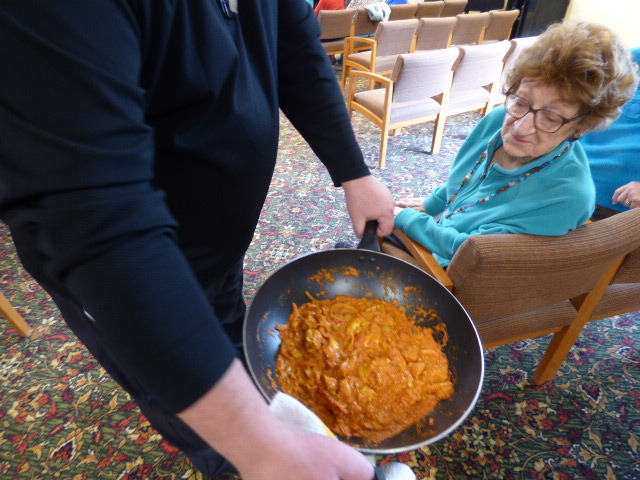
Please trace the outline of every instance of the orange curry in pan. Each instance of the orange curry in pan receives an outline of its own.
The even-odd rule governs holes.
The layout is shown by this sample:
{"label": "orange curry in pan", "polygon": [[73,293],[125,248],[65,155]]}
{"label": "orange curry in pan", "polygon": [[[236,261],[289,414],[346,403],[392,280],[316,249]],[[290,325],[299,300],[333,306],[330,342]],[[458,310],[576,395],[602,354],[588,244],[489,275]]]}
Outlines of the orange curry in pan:
{"label": "orange curry in pan", "polygon": [[418,326],[407,317],[404,308],[380,299],[339,296],[331,300],[314,300],[299,307],[295,304],[288,324],[277,327],[282,341],[277,361],[277,377],[284,391],[300,400],[318,415],[332,431],[344,437],[356,437],[375,443],[395,435],[423,418],[434,409],[438,402],[451,397],[454,390],[447,358],[440,345],[434,338],[432,329]]}

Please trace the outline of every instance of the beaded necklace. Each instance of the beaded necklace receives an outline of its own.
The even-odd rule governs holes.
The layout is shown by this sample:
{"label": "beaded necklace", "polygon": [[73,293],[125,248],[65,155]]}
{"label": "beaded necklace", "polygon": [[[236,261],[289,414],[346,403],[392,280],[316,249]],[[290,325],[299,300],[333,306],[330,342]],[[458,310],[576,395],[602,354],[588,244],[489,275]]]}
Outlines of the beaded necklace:
{"label": "beaded necklace", "polygon": [[[528,170],[519,177],[500,188],[495,192],[470,204],[461,207],[449,213],[449,207],[459,194],[466,186],[476,171],[489,154],[485,151],[477,161],[470,172],[465,176],[458,189],[450,198],[447,202],[444,217],[449,218],[454,215],[463,212],[472,207],[489,201],[497,195],[506,191],[512,187],[522,182],[534,174],[540,171],[554,162],[570,150],[570,146],[566,146],[561,152],[551,159],[538,166],[532,168]],[[486,178],[488,171],[480,179],[480,183]]]}

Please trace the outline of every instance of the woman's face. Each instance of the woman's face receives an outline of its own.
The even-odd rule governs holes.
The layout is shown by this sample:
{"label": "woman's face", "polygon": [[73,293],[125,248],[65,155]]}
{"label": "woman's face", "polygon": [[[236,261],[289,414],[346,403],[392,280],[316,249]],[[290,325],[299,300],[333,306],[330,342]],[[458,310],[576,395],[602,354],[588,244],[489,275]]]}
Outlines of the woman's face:
{"label": "woman's face", "polygon": [[[552,151],[565,140],[577,132],[575,122],[565,124],[555,133],[544,132],[535,126],[533,112],[529,112],[519,119],[507,112],[502,129],[503,148],[508,155],[517,159],[523,164],[527,163]],[[520,85],[515,95],[531,106],[534,110],[544,109],[567,119],[571,119],[579,115],[580,105],[576,103],[568,103],[562,99],[556,87],[543,82],[523,80]],[[536,115],[544,115],[546,112],[541,112]]]}

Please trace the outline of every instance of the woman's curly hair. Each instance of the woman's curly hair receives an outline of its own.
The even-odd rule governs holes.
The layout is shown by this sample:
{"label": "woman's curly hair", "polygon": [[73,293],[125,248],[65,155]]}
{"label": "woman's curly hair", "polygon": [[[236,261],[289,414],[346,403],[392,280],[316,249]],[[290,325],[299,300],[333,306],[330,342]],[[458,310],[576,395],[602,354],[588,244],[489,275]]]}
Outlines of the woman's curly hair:
{"label": "woman's curly hair", "polygon": [[637,66],[633,61],[630,51],[616,34],[606,26],[587,22],[566,22],[553,24],[540,36],[534,44],[522,52],[508,73],[504,87],[505,92],[512,93],[516,91],[523,79],[543,82],[555,86],[564,100],[582,104],[581,112],[587,114],[579,122],[578,127],[582,134],[597,128],[602,129],[611,124],[621,113],[623,105],[632,98],[638,85]]}

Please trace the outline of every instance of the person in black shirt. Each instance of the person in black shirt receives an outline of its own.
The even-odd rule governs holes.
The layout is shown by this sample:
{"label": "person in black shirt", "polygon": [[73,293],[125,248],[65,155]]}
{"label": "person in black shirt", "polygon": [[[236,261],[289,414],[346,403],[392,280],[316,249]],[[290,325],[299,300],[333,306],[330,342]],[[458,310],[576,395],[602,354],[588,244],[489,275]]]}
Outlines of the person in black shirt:
{"label": "person in black shirt", "polygon": [[244,310],[242,295],[242,264],[269,187],[277,151],[280,108],[327,167],[335,186],[342,186],[355,231],[361,236],[366,220],[379,220],[378,235],[390,234],[393,223],[393,200],[388,190],[370,174],[354,136],[335,76],[319,39],[318,23],[308,3],[298,0],[118,0],[49,2],[0,0],[0,217],[9,227],[23,265],[54,299],[67,323],[111,375],[131,393],[152,423],[168,440],[183,450],[206,475],[215,476],[226,468],[224,457],[248,480],[265,478],[369,480],[373,468],[361,454],[337,441],[295,431],[275,419],[242,366],[237,349]]}

